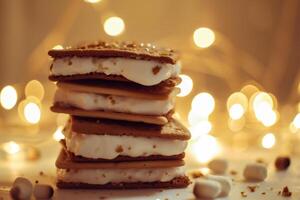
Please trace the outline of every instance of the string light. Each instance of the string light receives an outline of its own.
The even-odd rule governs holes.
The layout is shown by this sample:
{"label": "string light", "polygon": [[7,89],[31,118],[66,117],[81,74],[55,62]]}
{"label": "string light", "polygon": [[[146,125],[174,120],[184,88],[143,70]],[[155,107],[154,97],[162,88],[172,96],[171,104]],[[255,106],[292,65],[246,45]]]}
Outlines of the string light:
{"label": "string light", "polygon": [[262,146],[267,149],[268,149],[272,148],[275,144],[276,142],[276,138],[274,134],[272,133],[267,133],[262,139]]}
{"label": "string light", "polygon": [[57,127],[57,128],[53,135],[53,139],[57,141],[59,141],[65,138],[63,132],[62,133],[63,129],[63,126],[61,126]]}
{"label": "string light", "polygon": [[210,46],[214,43],[215,39],[215,35],[213,31],[211,29],[204,27],[202,27],[195,30],[193,36],[194,42],[196,45],[197,46],[201,48],[206,48]]}
{"label": "string light", "polygon": [[12,141],[8,142],[3,144],[3,148],[5,152],[12,155],[13,154],[15,154],[19,152],[21,148],[20,147],[16,142]]}
{"label": "string light", "polygon": [[36,124],[40,121],[41,113],[40,108],[36,103],[30,102],[26,104],[24,108],[24,116],[27,122],[29,122],[31,124]]}
{"label": "string light", "polygon": [[197,161],[201,163],[206,163],[215,157],[220,153],[220,146],[216,139],[213,136],[209,135],[205,135],[200,137],[199,137],[197,141],[196,142],[191,144],[191,150]]}
{"label": "string light", "polygon": [[124,21],[119,17],[111,17],[107,19],[106,19],[104,23],[104,30],[108,35],[113,36],[117,36],[119,35],[124,31],[125,27]]}
{"label": "string light", "polygon": [[188,75],[182,74],[180,75],[179,75],[182,81],[181,82],[177,87],[180,88],[180,93],[176,96],[182,97],[186,96],[192,91],[193,85],[193,81]]}
{"label": "string light", "polygon": [[198,94],[193,98],[192,103],[192,110],[194,110],[198,112],[200,116],[209,116],[213,111],[215,107],[215,101],[212,95],[206,92],[203,92]]}
{"label": "string light", "polygon": [[33,96],[39,99],[40,100],[42,100],[44,96],[44,88],[42,84],[37,80],[32,80],[26,84],[25,89],[25,93],[26,97]]}
{"label": "string light", "polygon": [[16,89],[12,86],[8,85],[9,86],[5,86],[1,91],[0,96],[0,101],[3,108],[9,110],[13,108],[16,104],[17,102],[17,98],[18,98]]}

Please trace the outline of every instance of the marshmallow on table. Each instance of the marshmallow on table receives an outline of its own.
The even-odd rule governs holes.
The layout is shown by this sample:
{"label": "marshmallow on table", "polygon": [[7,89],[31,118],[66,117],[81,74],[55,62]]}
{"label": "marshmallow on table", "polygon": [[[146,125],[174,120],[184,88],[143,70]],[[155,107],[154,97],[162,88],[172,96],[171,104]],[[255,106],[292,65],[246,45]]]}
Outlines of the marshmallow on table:
{"label": "marshmallow on table", "polygon": [[209,180],[215,181],[219,183],[220,183],[221,187],[221,194],[220,192],[219,197],[224,197],[229,195],[232,185],[232,181],[231,178],[225,176],[209,175],[208,175],[204,177],[208,179]]}
{"label": "marshmallow on table", "polygon": [[219,158],[215,159],[214,159],[208,163],[208,166],[214,173],[219,174],[224,174],[226,172],[228,165],[228,164],[227,160]]}
{"label": "marshmallow on table", "polygon": [[243,173],[245,179],[251,181],[262,181],[266,179],[267,175],[267,169],[265,165],[257,163],[252,163],[254,164],[250,164],[246,165],[246,166]]}
{"label": "marshmallow on table", "polygon": [[18,177],[14,182],[10,191],[10,196],[11,194],[12,199],[17,200],[30,199],[30,195],[31,197],[33,187],[31,182],[27,179],[22,177]]}
{"label": "marshmallow on table", "polygon": [[193,191],[194,195],[198,198],[214,198],[218,197],[221,193],[222,189],[221,190],[221,185],[219,182],[211,180],[203,179],[198,179],[200,180],[196,180]]}
{"label": "marshmallow on table", "polygon": [[49,185],[41,184],[36,184],[34,188],[34,192],[33,193],[35,198],[38,199],[48,199],[52,197],[54,192],[53,188]]}

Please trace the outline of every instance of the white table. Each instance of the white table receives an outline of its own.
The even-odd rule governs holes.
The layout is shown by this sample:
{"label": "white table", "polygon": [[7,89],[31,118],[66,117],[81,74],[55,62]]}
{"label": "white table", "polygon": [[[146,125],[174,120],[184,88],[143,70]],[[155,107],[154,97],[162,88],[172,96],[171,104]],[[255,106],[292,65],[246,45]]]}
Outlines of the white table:
{"label": "white table", "polygon": [[[274,200],[281,199],[287,199],[300,200],[300,159],[292,158],[292,163],[288,171],[282,172],[276,172],[273,166],[273,162],[276,156],[276,152],[272,151],[253,150],[249,150],[245,153],[236,152],[233,150],[228,149],[223,151],[224,157],[227,157],[229,161],[229,170],[233,169],[237,171],[237,175],[231,177],[235,179],[232,190],[229,197],[221,199],[234,199],[232,200],[243,199],[255,200],[264,199],[270,199]],[[55,167],[54,163],[60,148],[58,143],[52,140],[50,140],[36,148],[41,148],[41,158],[36,161],[14,161],[0,160],[0,183],[1,187],[0,192],[0,196],[4,199],[9,199],[9,187],[15,178],[19,176],[24,176],[30,179],[34,183],[36,179],[41,183],[46,183],[55,186]],[[53,199],[71,199],[75,200],[90,199],[106,199],[135,200],[139,199],[150,200],[158,200],[194,199],[192,192],[192,185],[186,189],[158,190],[129,190],[125,191],[107,190],[56,190]],[[243,181],[241,174],[242,174],[242,170],[246,163],[256,160],[258,158],[262,158],[269,163],[268,168],[269,173],[266,181],[259,183],[247,183]],[[282,197],[277,194],[284,186],[288,186],[293,195],[289,198]],[[187,170],[190,171],[201,168],[201,165],[195,162],[187,161]],[[247,187],[250,185],[259,185],[258,189],[252,194]],[[246,193],[247,197],[241,197],[242,190]],[[191,155],[187,154],[187,160],[191,160]],[[43,175],[39,175],[42,170]],[[261,194],[265,191],[265,195]]]}

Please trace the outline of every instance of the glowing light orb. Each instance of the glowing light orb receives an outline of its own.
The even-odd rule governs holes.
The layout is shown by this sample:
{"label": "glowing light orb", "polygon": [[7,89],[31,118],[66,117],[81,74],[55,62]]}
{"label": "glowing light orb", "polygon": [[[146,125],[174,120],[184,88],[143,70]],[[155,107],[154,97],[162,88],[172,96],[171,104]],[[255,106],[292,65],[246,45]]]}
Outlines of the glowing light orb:
{"label": "glowing light orb", "polygon": [[208,93],[204,92],[198,94],[193,98],[192,103],[192,110],[193,110],[199,113],[199,115],[204,116],[209,116],[213,111],[215,107],[215,101],[212,95]]}
{"label": "glowing light orb", "polygon": [[205,121],[201,121],[199,122],[195,125],[190,127],[189,129],[192,135],[192,138],[195,139],[195,138],[200,136],[203,135],[207,135],[212,129],[212,125],[210,121],[206,120]]}
{"label": "glowing light orb", "polygon": [[125,27],[124,21],[121,18],[117,17],[111,17],[107,19],[106,19],[104,23],[104,30],[106,33],[107,34],[111,36],[117,36],[119,35],[124,31]]}
{"label": "glowing light orb", "polygon": [[300,113],[298,113],[295,117],[292,123],[293,123],[294,127],[298,129],[300,129]]}
{"label": "glowing light orb", "polygon": [[31,80],[31,81],[27,83],[25,89],[25,93],[26,97],[33,96],[39,99],[40,100],[42,100],[44,96],[44,88],[42,84],[37,80]]}
{"label": "glowing light orb", "polygon": [[267,133],[262,139],[262,146],[267,149],[268,149],[272,148],[275,144],[276,142],[276,138],[274,134],[272,133]]}
{"label": "glowing light orb", "polygon": [[9,154],[15,154],[19,152],[21,148],[20,149],[20,144],[19,146],[16,142],[12,141],[9,141],[11,142],[4,143],[3,146],[4,151]]}
{"label": "glowing light orb", "polygon": [[176,96],[180,97],[183,97],[188,95],[192,90],[193,86],[193,81],[188,75],[182,74],[180,75],[179,75],[182,80],[180,84],[176,87],[180,88],[180,93]]}
{"label": "glowing light orb", "polygon": [[87,3],[95,4],[101,2],[103,0],[83,0]]}
{"label": "glowing light orb", "polygon": [[8,85],[9,86],[5,86],[1,91],[0,96],[0,101],[3,108],[9,110],[13,108],[16,105],[17,101],[18,98],[16,89],[12,86]]}
{"label": "glowing light orb", "polygon": [[199,28],[194,31],[193,38],[195,45],[201,48],[206,48],[210,46],[214,43],[215,39],[215,35],[213,31],[211,29],[204,27],[200,27],[202,28]]}
{"label": "glowing light orb", "polygon": [[198,162],[202,163],[206,163],[213,159],[215,157],[220,153],[220,146],[216,139],[213,136],[209,135],[205,135],[203,136],[198,138],[198,139],[196,142],[192,144],[191,149],[193,154]]}
{"label": "glowing light orb", "polygon": [[24,116],[27,122],[29,122],[31,124],[37,124],[40,120],[41,116],[41,112],[40,108],[36,103],[30,102],[29,103],[25,105],[24,110]]}
{"label": "glowing light orb", "polygon": [[236,120],[240,119],[244,114],[245,112],[244,107],[240,104],[234,104],[230,107],[229,111],[229,115],[231,119]]}

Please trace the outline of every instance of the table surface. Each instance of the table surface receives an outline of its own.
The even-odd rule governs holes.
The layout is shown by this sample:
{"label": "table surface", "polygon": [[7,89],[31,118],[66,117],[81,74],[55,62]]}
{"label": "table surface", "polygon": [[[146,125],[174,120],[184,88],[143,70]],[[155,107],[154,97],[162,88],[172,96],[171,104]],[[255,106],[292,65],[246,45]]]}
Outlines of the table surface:
{"label": "table surface", "polygon": [[[300,158],[292,158],[292,163],[289,169],[283,172],[277,172],[274,168],[273,163],[276,156],[276,151],[268,150],[269,151],[259,150],[250,150],[242,152],[226,148],[223,152],[223,156],[229,160],[229,170],[234,170],[238,173],[235,175],[230,175],[234,180],[233,187],[229,196],[225,198],[218,199],[247,199],[251,200],[268,199],[276,200],[279,199],[287,199],[300,200]],[[11,184],[16,177],[20,176],[24,176],[30,179],[33,183],[37,180],[41,183],[46,183],[55,186],[55,174],[56,170],[54,164],[57,155],[60,149],[59,144],[53,140],[49,140],[39,147],[41,155],[41,158],[36,161],[20,161],[4,159],[0,161],[0,196],[4,199],[10,199],[8,192]],[[160,189],[134,190],[86,190],[59,190],[55,189],[55,193],[53,199],[71,199],[75,200],[84,199],[94,199],[135,200],[139,199],[150,200],[158,200],[195,199],[192,192],[192,184],[188,188],[184,189],[158,190]],[[263,158],[268,165],[268,176],[265,182],[255,183],[244,182],[242,176],[242,171],[245,165],[250,162],[254,162],[258,158]],[[187,172],[193,171],[197,169],[204,170],[203,166],[191,159],[189,153],[187,153]],[[285,198],[277,194],[284,186],[288,186],[293,195],[289,198]],[[251,185],[255,185],[259,186],[255,192],[250,192],[247,187]],[[240,192],[244,192],[248,197],[242,197]]]}

